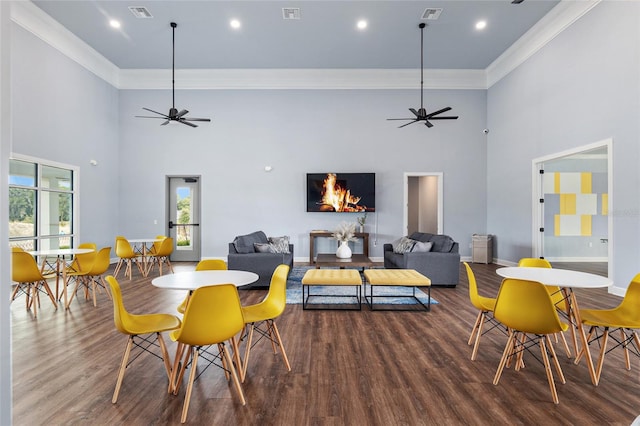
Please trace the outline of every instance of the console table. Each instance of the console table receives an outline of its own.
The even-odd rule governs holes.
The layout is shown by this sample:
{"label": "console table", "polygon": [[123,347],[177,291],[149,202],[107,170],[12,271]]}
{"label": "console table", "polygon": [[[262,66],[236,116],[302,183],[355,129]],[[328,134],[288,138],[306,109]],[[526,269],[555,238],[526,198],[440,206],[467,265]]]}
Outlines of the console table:
{"label": "console table", "polygon": [[[311,231],[309,235],[310,237],[309,262],[310,264],[314,264],[315,244],[316,238],[320,237],[327,238],[332,238],[333,232],[327,231]],[[354,235],[357,238],[363,238],[363,253],[365,257],[369,257],[369,233],[356,232]]]}

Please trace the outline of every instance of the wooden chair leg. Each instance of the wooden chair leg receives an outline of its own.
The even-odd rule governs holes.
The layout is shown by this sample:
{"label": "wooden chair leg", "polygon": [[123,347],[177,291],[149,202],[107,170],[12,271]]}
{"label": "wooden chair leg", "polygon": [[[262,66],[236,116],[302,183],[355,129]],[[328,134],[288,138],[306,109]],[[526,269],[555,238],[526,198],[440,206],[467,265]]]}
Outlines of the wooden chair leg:
{"label": "wooden chair leg", "polygon": [[122,383],[126,369],[131,349],[133,342],[133,336],[129,336],[125,350],[122,360],[117,380],[116,385],[112,399],[112,403],[116,404],[118,396]]}
{"label": "wooden chair leg", "polygon": [[242,405],[246,405],[246,402],[238,376],[234,367],[229,353],[223,345],[223,354],[229,365],[232,378],[240,398]]}
{"label": "wooden chair leg", "polygon": [[629,353],[628,347],[629,341],[628,343],[624,328],[620,328],[621,340],[622,338],[624,352],[626,365],[626,369],[629,370],[631,369]]}
{"label": "wooden chair leg", "polygon": [[479,324],[483,317],[483,311],[479,311],[477,316],[468,341],[468,345],[470,346],[474,340],[474,336],[478,328]]}
{"label": "wooden chair leg", "polygon": [[596,376],[596,382],[598,384],[601,373],[603,365],[606,352],[607,342],[608,344],[609,328],[605,327],[602,337],[603,339],[601,345],[600,352],[595,374]]}
{"label": "wooden chair leg", "polygon": [[243,364],[243,371],[241,375],[242,379],[243,377],[243,382],[246,375],[247,367],[249,362],[250,350],[251,352],[252,339],[254,328],[254,324],[250,324],[248,325],[249,329],[247,336],[247,342],[245,348],[245,352]]}
{"label": "wooden chair leg", "polygon": [[557,357],[556,354],[555,350],[548,335],[544,337],[547,339],[547,344],[548,350],[551,354],[554,365],[560,381],[563,384],[567,383],[563,373]]}
{"label": "wooden chair leg", "polygon": [[193,356],[190,375],[184,401],[181,419],[181,423],[185,423],[186,421],[191,395],[196,373],[196,368],[197,362],[199,355],[199,351],[195,349]]}
{"label": "wooden chair leg", "polygon": [[280,348],[282,358],[288,371],[291,371],[291,369],[287,355],[283,344],[281,338],[279,331],[278,332],[277,326],[274,320],[270,320],[278,345]]}
{"label": "wooden chair leg", "polygon": [[508,359],[512,354],[516,337],[514,332],[510,329],[508,339],[499,364],[498,368],[494,377],[493,384],[496,385],[498,384],[502,373]]}
{"label": "wooden chair leg", "polygon": [[233,336],[230,340],[233,351],[233,358],[236,364],[236,369],[240,376],[241,382],[244,382],[244,370],[242,362],[240,355],[240,351],[237,337]]}
{"label": "wooden chair leg", "polygon": [[[476,333],[474,346],[473,347],[471,359],[473,361],[475,361],[479,347],[480,339],[481,338],[483,325],[485,321],[485,317],[486,313],[481,310],[476,321],[476,328],[475,333]],[[473,331],[472,334],[473,336]]]}
{"label": "wooden chair leg", "polygon": [[541,351],[542,356],[544,365],[553,399],[554,403],[558,404],[559,402],[552,371],[550,365],[549,361],[546,347],[545,342],[546,338],[542,337],[543,338],[539,338],[539,344]]}
{"label": "wooden chair leg", "polygon": [[173,367],[171,371],[171,375],[168,388],[168,393],[173,393],[174,389],[175,389],[175,385],[180,368],[181,370],[181,365],[180,361],[182,357],[185,345],[178,342],[176,350],[176,355],[175,355]]}

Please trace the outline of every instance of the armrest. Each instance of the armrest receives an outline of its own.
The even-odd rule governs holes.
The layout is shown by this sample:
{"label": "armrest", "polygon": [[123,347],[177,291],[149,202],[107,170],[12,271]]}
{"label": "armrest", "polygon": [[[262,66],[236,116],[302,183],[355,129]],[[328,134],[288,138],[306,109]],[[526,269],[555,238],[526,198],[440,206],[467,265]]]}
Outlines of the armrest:
{"label": "armrest", "polygon": [[392,244],[388,243],[385,243],[383,246],[383,252],[392,251],[393,251],[393,247]]}

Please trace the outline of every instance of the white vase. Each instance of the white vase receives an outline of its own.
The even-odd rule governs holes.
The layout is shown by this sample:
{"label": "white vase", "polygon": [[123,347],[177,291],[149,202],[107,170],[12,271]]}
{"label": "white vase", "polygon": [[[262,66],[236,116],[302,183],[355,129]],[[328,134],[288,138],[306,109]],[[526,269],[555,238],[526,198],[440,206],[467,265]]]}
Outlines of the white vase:
{"label": "white vase", "polygon": [[345,259],[347,258],[351,258],[352,256],[352,252],[349,246],[347,241],[342,241],[339,246],[336,252],[336,257]]}

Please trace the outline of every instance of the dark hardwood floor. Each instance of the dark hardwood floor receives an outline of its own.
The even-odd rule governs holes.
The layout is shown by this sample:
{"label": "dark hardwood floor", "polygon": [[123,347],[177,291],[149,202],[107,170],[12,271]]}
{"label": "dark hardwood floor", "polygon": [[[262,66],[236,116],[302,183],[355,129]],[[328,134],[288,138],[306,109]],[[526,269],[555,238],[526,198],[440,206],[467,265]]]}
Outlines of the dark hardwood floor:
{"label": "dark hardwood floor", "polygon": [[[209,368],[195,384],[187,422],[191,424],[250,425],[489,425],[499,424],[628,425],[640,414],[640,362],[634,356],[631,371],[625,370],[621,349],[608,353],[599,386],[592,386],[584,360],[578,366],[561,351],[557,351],[567,384],[556,383],[561,404],[554,406],[542,364],[525,354],[526,368],[518,372],[506,368],[498,386],[491,384],[507,337],[496,330],[483,336],[477,360],[472,363],[467,340],[477,312],[469,302],[466,273],[461,265],[461,284],[455,288],[434,288],[431,295],[440,303],[427,312],[349,311],[303,311],[301,305],[289,305],[277,322],[293,369],[287,373],[279,354],[274,356],[268,343],[264,341],[254,348],[245,383],[246,406],[241,406],[234,389],[218,368]],[[167,381],[160,360],[143,354],[127,370],[117,405],[110,403],[126,338],[114,329],[112,303],[102,293],[96,308],[82,297],[73,301],[70,311],[56,310],[45,297],[36,320],[26,311],[22,297],[12,304],[14,425],[46,425],[105,424],[150,425],[179,424],[186,385],[177,396],[166,394]],[[120,278],[126,308],[132,313],[173,312],[184,296],[183,292],[157,289],[136,272],[132,281]],[[482,294],[496,296],[500,282],[495,265],[472,264]],[[576,292],[581,307],[604,308],[617,305],[621,299],[601,290]],[[256,303],[266,294],[263,290],[240,291],[243,303]],[[193,269],[193,264],[180,264],[175,270]],[[172,356],[175,345],[166,336]]]}

